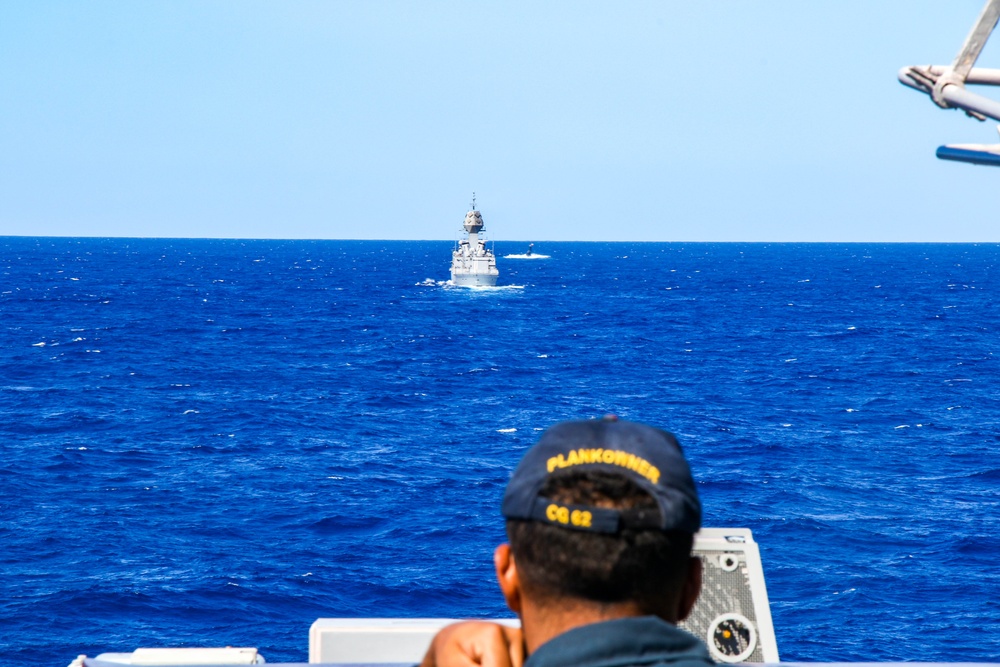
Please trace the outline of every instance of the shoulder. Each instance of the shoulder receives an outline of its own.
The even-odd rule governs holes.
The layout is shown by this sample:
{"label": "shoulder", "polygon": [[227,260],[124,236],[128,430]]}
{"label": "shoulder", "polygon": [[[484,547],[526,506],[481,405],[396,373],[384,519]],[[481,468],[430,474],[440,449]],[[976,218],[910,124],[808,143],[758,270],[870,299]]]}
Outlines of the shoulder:
{"label": "shoulder", "polygon": [[704,644],[691,634],[655,617],[637,617],[607,621],[578,627],[554,638],[537,649],[529,658],[525,667],[655,667],[661,665],[676,667],[703,667],[714,664]]}

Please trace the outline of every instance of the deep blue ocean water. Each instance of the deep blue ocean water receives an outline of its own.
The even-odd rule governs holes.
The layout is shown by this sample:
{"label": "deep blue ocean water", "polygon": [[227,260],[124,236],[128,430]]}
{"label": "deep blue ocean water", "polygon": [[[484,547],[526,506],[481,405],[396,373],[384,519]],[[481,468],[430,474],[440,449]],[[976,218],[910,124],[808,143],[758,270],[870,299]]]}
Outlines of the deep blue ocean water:
{"label": "deep blue ocean water", "polygon": [[672,429],[683,442],[700,485],[708,526],[749,526],[760,544],[781,657],[786,661],[1000,660],[1000,342],[1000,245],[538,243],[547,260],[504,259],[527,244],[497,242],[502,288],[479,291],[445,286],[451,246],[448,242],[253,241],[20,238],[0,239],[0,664],[65,666],[76,655],[151,646],[256,645],[271,662],[307,659],[308,625],[323,616],[493,616],[506,614],[492,576],[491,549],[504,538],[497,507],[509,472],[541,429],[558,420],[615,414]]}

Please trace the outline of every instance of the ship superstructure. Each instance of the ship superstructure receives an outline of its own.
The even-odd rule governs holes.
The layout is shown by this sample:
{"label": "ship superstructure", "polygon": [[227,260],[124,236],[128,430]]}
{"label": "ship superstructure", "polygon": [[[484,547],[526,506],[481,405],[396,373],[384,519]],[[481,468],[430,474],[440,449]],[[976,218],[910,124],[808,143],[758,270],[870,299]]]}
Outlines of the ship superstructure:
{"label": "ship superstructure", "polygon": [[475,194],[473,193],[472,209],[466,213],[463,226],[467,238],[458,241],[453,254],[451,269],[452,284],[459,286],[495,286],[499,274],[494,254],[486,245],[486,238],[479,235],[484,229],[483,219],[475,204]]}

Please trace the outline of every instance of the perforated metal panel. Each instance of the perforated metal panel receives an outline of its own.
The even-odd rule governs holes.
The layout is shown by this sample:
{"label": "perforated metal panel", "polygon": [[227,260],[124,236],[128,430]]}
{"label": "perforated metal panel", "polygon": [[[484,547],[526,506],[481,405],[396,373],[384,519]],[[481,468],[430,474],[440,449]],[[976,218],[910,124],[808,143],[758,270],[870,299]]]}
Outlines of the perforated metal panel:
{"label": "perforated metal panel", "polygon": [[714,658],[721,662],[777,662],[779,658],[771,620],[758,549],[748,529],[714,529],[708,528],[701,531],[696,538],[694,554],[701,558],[703,566],[703,582],[701,594],[690,616],[679,625],[706,642]]}

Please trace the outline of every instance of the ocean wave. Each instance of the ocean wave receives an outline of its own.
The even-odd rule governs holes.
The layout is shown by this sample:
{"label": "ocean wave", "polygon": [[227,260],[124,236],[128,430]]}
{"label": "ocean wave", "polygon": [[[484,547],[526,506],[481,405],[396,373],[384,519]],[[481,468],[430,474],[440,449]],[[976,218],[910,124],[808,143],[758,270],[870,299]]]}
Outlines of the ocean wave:
{"label": "ocean wave", "polygon": [[490,552],[505,537],[498,507],[509,473],[541,430],[557,421],[613,413],[676,431],[698,479],[707,525],[747,526],[758,536],[783,660],[981,660],[1000,654],[1000,622],[982,592],[1000,585],[988,562],[1000,530],[993,333],[999,329],[997,246],[845,244],[553,244],[558,262],[504,264],[498,287],[462,290],[428,277],[445,275],[451,244],[7,238],[3,307],[0,494],[5,604],[0,605],[0,651],[16,667],[34,664],[38,645],[57,657],[157,643],[264,645],[268,660],[304,660],[310,619],[326,615],[488,616],[506,613],[492,577]]}

